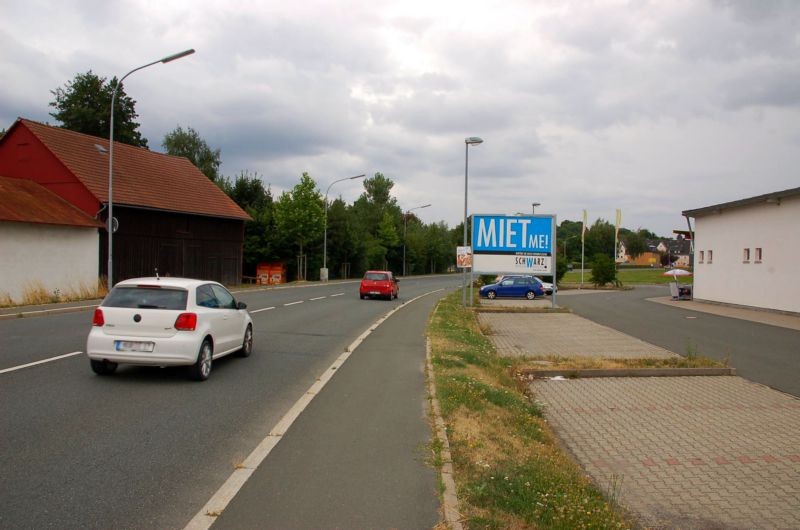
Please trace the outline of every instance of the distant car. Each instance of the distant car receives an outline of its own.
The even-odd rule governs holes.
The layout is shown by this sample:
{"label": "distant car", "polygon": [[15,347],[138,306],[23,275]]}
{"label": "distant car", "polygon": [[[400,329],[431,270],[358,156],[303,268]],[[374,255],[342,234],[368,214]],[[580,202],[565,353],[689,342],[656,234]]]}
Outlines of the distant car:
{"label": "distant car", "polygon": [[359,289],[359,294],[361,299],[370,298],[384,298],[390,300],[398,297],[399,293],[399,288],[398,281],[390,271],[367,271],[362,280]]}
{"label": "distant car", "polygon": [[[504,279],[508,278],[519,277],[529,277],[535,279],[541,283],[544,291],[548,295],[552,295],[554,289],[554,285],[552,283],[541,280],[541,278],[531,275],[517,274],[512,275],[501,275],[496,278],[495,282],[498,283]],[[557,287],[555,289],[557,292]]]}
{"label": "distant car", "polygon": [[209,377],[213,360],[234,352],[246,358],[253,351],[253,324],[244,302],[237,302],[232,294],[219,283],[185,278],[159,277],[130,279],[120,282],[111,290],[94,313],[93,326],[88,336],[86,349],[92,370],[99,375],[113,374],[119,364],[164,366],[187,365],[191,378],[202,381]]}
{"label": "distant car", "polygon": [[488,285],[481,287],[479,293],[481,297],[492,299],[499,297],[524,297],[530,300],[534,299],[538,296],[544,296],[544,290],[541,282],[531,276],[514,276],[512,277],[506,277],[497,283]]}

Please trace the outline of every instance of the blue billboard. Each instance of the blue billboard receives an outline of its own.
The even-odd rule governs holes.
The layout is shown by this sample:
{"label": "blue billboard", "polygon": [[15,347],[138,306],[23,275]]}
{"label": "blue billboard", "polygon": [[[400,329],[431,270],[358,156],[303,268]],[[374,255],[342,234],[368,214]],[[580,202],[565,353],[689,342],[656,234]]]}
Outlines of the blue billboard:
{"label": "blue billboard", "polygon": [[473,215],[472,244],[473,254],[510,254],[533,255],[553,255],[553,218],[549,216],[513,216],[491,215]]}

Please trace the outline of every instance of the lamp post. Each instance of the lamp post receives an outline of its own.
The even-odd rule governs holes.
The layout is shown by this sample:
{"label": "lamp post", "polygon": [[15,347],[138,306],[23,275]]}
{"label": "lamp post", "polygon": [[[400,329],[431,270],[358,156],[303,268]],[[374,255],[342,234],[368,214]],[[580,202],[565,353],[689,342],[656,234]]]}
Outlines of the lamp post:
{"label": "lamp post", "polygon": [[[467,231],[468,192],[468,160],[469,146],[481,144],[484,141],[479,137],[469,137],[465,139],[465,183],[464,206],[463,233],[463,243],[465,247],[468,246]],[[466,290],[467,280],[466,267],[463,268],[462,293],[462,305],[466,308]]]}
{"label": "lamp post", "polygon": [[140,66],[126,73],[116,84],[112,93],[110,117],[109,152],[108,204],[108,222],[107,226],[108,234],[108,290],[110,291],[113,286],[113,236],[114,228],[113,205],[113,160],[114,138],[114,115],[115,101],[118,90],[124,80],[130,75],[137,71],[159,63],[167,63],[195,53],[195,49],[189,49],[184,51],[171,55],[150,63]]}
{"label": "lamp post", "polygon": [[535,209],[536,207],[541,205],[541,203],[537,202],[533,202],[532,205],[532,214],[535,214]]}
{"label": "lamp post", "polygon": [[327,231],[328,199],[328,194],[331,188],[334,184],[348,180],[360,179],[366,177],[365,173],[357,176],[348,177],[336,180],[331,183],[326,190],[325,199],[324,222],[324,234],[323,257],[323,267],[320,272],[320,281],[328,281],[327,258]]}
{"label": "lamp post", "polygon": [[406,210],[404,217],[404,225],[403,248],[403,277],[407,276],[406,275],[406,242],[407,224],[408,216],[411,211],[418,209],[426,208],[431,206],[431,204],[428,204],[416,207]]}

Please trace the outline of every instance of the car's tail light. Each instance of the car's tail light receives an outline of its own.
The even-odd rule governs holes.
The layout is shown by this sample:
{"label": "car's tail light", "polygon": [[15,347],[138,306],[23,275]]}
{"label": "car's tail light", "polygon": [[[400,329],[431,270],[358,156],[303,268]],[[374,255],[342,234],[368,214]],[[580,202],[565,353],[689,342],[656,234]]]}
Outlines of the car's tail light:
{"label": "car's tail light", "polygon": [[180,331],[193,331],[196,329],[197,321],[197,314],[193,313],[181,313],[177,318],[174,325],[175,328]]}
{"label": "car's tail light", "polygon": [[96,308],[94,312],[92,324],[94,325],[92,326],[97,326],[101,327],[104,326],[104,316],[102,311],[100,308]]}

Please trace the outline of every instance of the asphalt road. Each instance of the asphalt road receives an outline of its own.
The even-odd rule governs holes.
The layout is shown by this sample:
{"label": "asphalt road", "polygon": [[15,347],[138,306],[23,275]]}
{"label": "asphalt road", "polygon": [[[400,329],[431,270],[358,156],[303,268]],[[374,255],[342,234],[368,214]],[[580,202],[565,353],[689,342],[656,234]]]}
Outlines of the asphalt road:
{"label": "asphalt road", "polygon": [[669,296],[668,286],[638,286],[633,290],[558,296],[558,304],[573,310],[576,314],[685,356],[691,352],[718,360],[728,360],[740,376],[796,396],[800,396],[800,331],[753,322],[692,311],[647,301],[647,298]]}
{"label": "asphalt road", "polygon": [[[245,359],[231,357],[215,362],[210,379],[203,383],[189,382],[179,368],[121,367],[112,378],[93,375],[83,354],[0,374],[0,513],[0,528],[182,528],[299,397],[352,341],[399,302],[358,300],[357,283],[327,285],[249,292],[237,295],[254,315],[254,355]],[[91,319],[91,311],[26,319],[0,320],[0,370],[83,350]],[[401,282],[401,300],[440,288],[458,286],[461,277],[407,279]]]}

